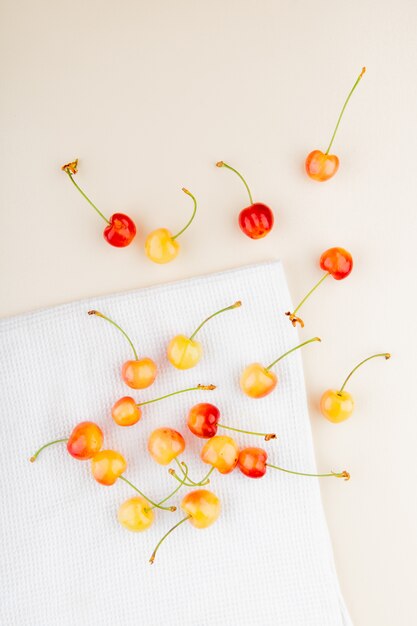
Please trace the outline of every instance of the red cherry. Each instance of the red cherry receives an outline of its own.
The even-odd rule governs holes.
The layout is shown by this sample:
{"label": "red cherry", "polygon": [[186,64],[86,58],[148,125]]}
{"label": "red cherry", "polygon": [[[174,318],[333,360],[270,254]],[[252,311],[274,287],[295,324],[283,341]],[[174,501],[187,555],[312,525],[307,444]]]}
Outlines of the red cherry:
{"label": "red cherry", "polygon": [[238,171],[223,161],[216,162],[216,167],[225,167],[236,173],[245,185],[251,204],[240,212],[238,220],[240,228],[244,234],[253,239],[259,239],[264,237],[272,230],[274,223],[274,216],[272,210],[266,205],[262,203],[254,203],[250,189],[246,181]]}
{"label": "red cherry", "polygon": [[274,223],[274,216],[272,210],[267,205],[260,203],[255,203],[241,211],[239,215],[239,225],[242,231],[249,237],[253,239],[258,239],[262,238],[268,234],[272,228]]}
{"label": "red cherry", "polygon": [[267,453],[263,450],[259,448],[246,448],[240,451],[238,459],[238,467],[242,473],[251,478],[259,478],[265,476],[267,465],[266,466],[267,457]]}
{"label": "red cherry", "polygon": [[103,231],[103,235],[106,241],[111,245],[115,247],[125,247],[129,245],[135,236],[136,232],[136,226],[132,219],[126,215],[121,213],[116,213],[111,216],[108,224]]}
{"label": "red cherry", "polygon": [[208,403],[199,403],[191,408],[188,415],[187,422],[188,427],[193,434],[200,438],[211,439],[216,435],[219,427],[224,429],[262,437],[267,441],[277,438],[275,433],[261,433],[253,431],[244,430],[224,425],[219,423],[220,416],[220,412],[218,408],[212,404]]}
{"label": "red cherry", "polygon": [[132,219],[127,215],[120,213],[113,214],[109,219],[104,215],[79,186],[75,181],[73,177],[78,171],[78,158],[73,161],[64,165],[60,168],[66,173],[77,190],[94,209],[98,214],[107,224],[104,230],[103,235],[106,241],[111,245],[115,247],[125,247],[129,245],[135,236],[136,232],[136,226]]}
{"label": "red cherry", "polygon": [[347,277],[350,273],[352,271],[353,263],[352,257],[350,253],[344,249],[339,247],[335,247],[327,250],[321,255],[320,264],[321,269],[331,274],[334,279],[341,280]]}

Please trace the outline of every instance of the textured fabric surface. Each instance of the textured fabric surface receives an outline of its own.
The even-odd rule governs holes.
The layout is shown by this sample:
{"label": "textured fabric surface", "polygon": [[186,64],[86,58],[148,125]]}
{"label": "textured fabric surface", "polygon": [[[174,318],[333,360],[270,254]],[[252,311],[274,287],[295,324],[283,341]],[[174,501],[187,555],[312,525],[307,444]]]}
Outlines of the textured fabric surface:
{"label": "textured fabric surface", "polygon": [[[147,437],[154,428],[167,425],[182,430],[188,445],[184,457],[196,479],[207,472],[197,455],[204,442],[192,436],[185,427],[186,412],[194,403],[206,401],[219,405],[225,425],[277,433],[280,439],[266,443],[249,436],[235,436],[239,444],[265,446],[271,462],[303,471],[316,470],[299,351],[278,365],[279,385],[272,395],[257,401],[244,397],[238,386],[239,375],[244,366],[256,360],[266,364],[298,342],[297,334],[282,313],[292,308],[281,263],[268,263],[152,288],[75,303],[0,321],[2,401],[1,406],[2,592],[0,623],[8,626],[113,625],[128,626],[169,624],[187,626],[231,625],[344,626],[351,624],[341,597],[317,480],[270,471],[262,480],[250,480],[237,471],[227,476],[213,474],[210,488],[221,498],[223,510],[217,523],[203,531],[184,523],[162,547],[153,567],[147,562],[157,540],[183,513],[157,512],[154,525],[145,533],[130,533],[120,527],[115,516],[118,506],[134,492],[120,481],[111,487],[100,486],[91,477],[89,463],[72,460],[62,443],[47,449],[33,465],[27,460],[44,441],[67,436],[75,424],[86,419],[96,421],[105,433],[105,447],[119,449],[129,461],[125,476],[153,498],[163,498],[175,485],[166,468],[156,465],[146,453]],[[155,385],[141,392],[130,391],[120,380],[120,366],[132,353],[122,336],[104,320],[86,315],[92,307],[116,319],[130,334],[141,355],[152,356],[161,366]],[[166,361],[165,348],[172,335],[192,332],[204,317],[240,298],[244,306],[213,319],[198,335],[204,347],[203,361],[193,370],[177,371]],[[144,407],[142,420],[133,427],[121,429],[110,419],[110,407],[123,394],[144,400],[200,383],[219,385],[214,392],[192,392]]]}

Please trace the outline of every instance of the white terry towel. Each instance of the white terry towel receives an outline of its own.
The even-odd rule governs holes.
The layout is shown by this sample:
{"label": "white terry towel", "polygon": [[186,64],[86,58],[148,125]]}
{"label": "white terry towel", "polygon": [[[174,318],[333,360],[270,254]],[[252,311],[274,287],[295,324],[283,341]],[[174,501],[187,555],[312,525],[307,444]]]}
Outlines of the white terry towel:
{"label": "white terry towel", "polygon": [[[302,471],[316,471],[299,351],[278,364],[279,383],[274,393],[259,401],[248,398],[239,390],[239,375],[245,365],[255,361],[267,364],[299,341],[284,312],[292,307],[281,263],[274,262],[136,291],[74,303],[0,321],[1,375],[1,450],[2,534],[0,623],[9,626],[148,626],[173,625],[346,626],[351,624],[338,585],[317,479],[294,476],[271,470],[259,481],[247,478],[237,470],[226,476],[213,473],[210,487],[221,499],[223,510],[218,522],[202,531],[185,522],[160,549],[154,566],[147,562],[157,541],[183,514],[158,511],[154,525],[145,533],[130,533],[117,524],[117,506],[136,494],[121,480],[112,487],[101,486],[92,479],[89,462],[76,462],[61,443],[45,450],[34,465],[27,460],[42,443],[68,435],[75,424],[86,419],[96,421],[105,433],[105,446],[119,450],[129,461],[125,476],[151,497],[162,498],[174,488],[175,480],[145,452],[148,435],[158,426],[170,426],[183,432],[188,444],[184,456],[195,480],[209,469],[197,458],[204,441],[193,437],[184,424],[189,407],[198,402],[212,402],[220,408],[224,424],[278,434],[279,440],[266,443],[260,438],[237,435],[238,444],[265,447],[272,463]],[[120,379],[121,364],[132,355],[126,340],[106,321],[86,314],[93,307],[113,318],[128,331],[141,354],[153,357],[161,367],[155,385],[139,393],[127,388]],[[240,299],[244,306],[218,316],[204,327],[198,337],[204,347],[204,357],[195,369],[179,372],[169,364],[164,353],[169,340],[178,333],[190,334],[207,315]],[[142,420],[131,428],[120,428],[111,420],[110,407],[122,394],[145,400],[199,383],[219,385],[215,391],[187,393],[144,407]],[[307,349],[320,351],[319,343]]]}

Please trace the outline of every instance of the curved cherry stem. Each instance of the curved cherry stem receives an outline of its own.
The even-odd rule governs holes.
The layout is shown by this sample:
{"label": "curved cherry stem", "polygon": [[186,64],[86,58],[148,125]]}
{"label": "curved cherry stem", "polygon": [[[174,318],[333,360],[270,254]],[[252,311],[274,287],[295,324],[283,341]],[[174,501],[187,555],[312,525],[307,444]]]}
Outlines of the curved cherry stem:
{"label": "curved cherry stem", "polygon": [[362,366],[363,364],[372,359],[378,357],[383,357],[387,360],[391,357],[391,353],[380,353],[371,356],[365,359],[355,366],[346,378],[338,392],[340,394],[342,393],[347,383],[356,370]]}
{"label": "curved cherry stem", "polygon": [[[90,199],[74,180],[73,176],[77,171],[77,160],[72,163],[62,167],[63,171],[67,174],[69,178],[75,187],[79,192],[95,210],[106,223],[110,225],[111,223],[92,201]],[[72,168],[68,167],[73,164]]]}
{"label": "curved cherry stem", "polygon": [[239,307],[242,305],[241,301],[238,301],[234,303],[234,304],[219,310],[208,317],[199,325],[189,338],[191,341],[203,326],[210,320],[216,316],[226,311],[234,309]]}
{"label": "curved cherry stem", "polygon": [[149,560],[149,561],[152,565],[154,561],[158,550],[161,545],[170,534],[177,528],[182,524],[191,518],[191,515],[188,515],[172,527],[160,540],[156,546]]}
{"label": "curved cherry stem", "polygon": [[180,394],[191,391],[198,390],[208,390],[210,391],[216,389],[216,385],[197,385],[197,386],[173,392],[157,398],[142,402],[137,404],[138,407],[149,404]]}
{"label": "curved cherry stem", "polygon": [[176,235],[172,236],[172,239],[175,239],[179,237],[191,224],[196,214],[197,206],[197,201],[193,194],[188,190],[186,188],[182,188],[182,191],[191,197],[193,201],[194,205],[193,211],[191,217],[187,223]]}
{"label": "curved cherry stem", "polygon": [[346,480],[350,480],[350,474],[346,471],[338,473],[333,472],[322,474],[307,473],[290,470],[277,466],[267,463],[266,462],[267,467],[268,467],[287,473],[295,475],[311,477],[317,477],[321,478],[328,477],[344,478]]}
{"label": "curved cherry stem", "polygon": [[253,198],[249,187],[246,181],[239,171],[232,167],[228,164],[223,161],[220,161],[216,163],[217,168],[218,167],[225,167],[237,174],[237,176],[241,179],[245,186],[249,196],[251,206],[253,203]]}
{"label": "curved cherry stem", "polygon": [[[191,487],[200,486],[204,486],[210,483],[209,477],[214,470],[214,466],[212,466],[212,467],[203,479],[202,479],[198,482],[193,481],[192,479],[188,478],[189,482],[186,486],[193,486]],[[185,463],[179,463],[177,459],[175,459],[180,470],[184,475],[184,469],[180,466],[183,465],[187,467]],[[174,470],[170,470],[170,473],[176,480],[181,481],[181,480],[177,475]]]}
{"label": "curved cherry stem", "polygon": [[89,312],[88,310],[88,315],[94,315],[103,319],[107,321],[119,330],[124,336],[127,340],[131,347],[134,354],[136,360],[138,360],[139,359],[138,354],[133,343],[130,338],[124,330],[115,322],[110,318],[106,316],[100,312],[96,310],[90,310]]}
{"label": "curved cherry stem", "polygon": [[157,503],[152,500],[141,491],[138,488],[122,475],[118,478],[126,483],[138,493],[152,505],[153,507],[158,508],[163,510],[172,511],[172,512],[176,510],[176,507],[164,507]]}
{"label": "curved cherry stem", "polygon": [[321,342],[321,339],[318,337],[314,337],[296,346],[283,354],[274,361],[268,366],[264,369],[268,370],[270,369],[280,361],[293,352],[304,346],[308,344],[316,341]]}
{"label": "curved cherry stem", "polygon": [[185,467],[185,471],[184,476],[182,480],[178,486],[165,498],[158,503],[159,506],[163,504],[168,500],[172,498],[181,488],[182,486],[186,484],[186,480],[188,475],[188,468],[184,463]]}
{"label": "curved cherry stem", "polygon": [[30,462],[35,462],[40,453],[46,448],[54,444],[68,442],[68,438],[61,438],[63,439],[58,439],[47,443],[40,447],[30,458]]}
{"label": "curved cherry stem", "polygon": [[268,433],[262,433],[258,432],[239,429],[228,426],[218,423],[217,426],[231,431],[257,436],[261,436],[262,437],[267,441],[274,439],[278,439],[277,438],[276,434],[272,433],[266,434]]}
{"label": "curved cherry stem", "polygon": [[352,88],[347,97],[343,106],[331,139],[328,147],[325,153],[327,155],[329,152],[333,143],[335,137],[341,120],[347,105],[352,95],[366,70],[364,66],[361,72]]}

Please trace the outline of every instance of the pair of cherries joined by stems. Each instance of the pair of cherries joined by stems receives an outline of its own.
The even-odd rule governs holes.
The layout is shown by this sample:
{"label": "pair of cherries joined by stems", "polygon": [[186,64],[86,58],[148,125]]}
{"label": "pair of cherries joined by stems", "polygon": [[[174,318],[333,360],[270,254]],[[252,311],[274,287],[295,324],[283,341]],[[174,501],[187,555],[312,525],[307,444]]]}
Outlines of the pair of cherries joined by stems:
{"label": "pair of cherries joined by stems", "polygon": [[349,101],[352,95],[363,76],[367,68],[363,67],[361,72],[348,95],[345,101],[339,116],[332,136],[326,152],[322,152],[321,150],[314,150],[308,154],[305,163],[306,174],[312,179],[319,182],[323,182],[328,180],[334,176],[337,172],[339,167],[339,158],[333,154],[329,154],[343,115]]}
{"label": "pair of cherries joined by stems", "polygon": [[[121,213],[115,213],[108,219],[91,200],[76,182],[73,177],[78,171],[78,159],[75,160],[62,166],[62,170],[66,173],[77,190],[94,209],[98,214],[107,224],[103,233],[104,238],[110,245],[120,248],[128,246],[133,240],[136,234],[136,226],[133,220],[125,214]],[[145,244],[145,252],[149,259],[158,264],[165,264],[175,259],[179,252],[180,246],[177,240],[191,224],[196,214],[197,206],[197,201],[193,194],[185,188],[181,188],[183,192],[191,197],[194,206],[191,217],[187,223],[179,232],[174,235],[166,228],[160,228],[153,231],[148,235]]]}

